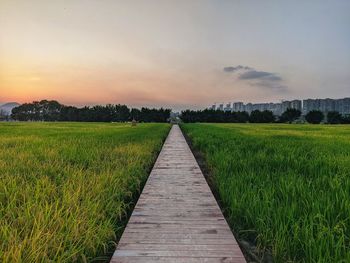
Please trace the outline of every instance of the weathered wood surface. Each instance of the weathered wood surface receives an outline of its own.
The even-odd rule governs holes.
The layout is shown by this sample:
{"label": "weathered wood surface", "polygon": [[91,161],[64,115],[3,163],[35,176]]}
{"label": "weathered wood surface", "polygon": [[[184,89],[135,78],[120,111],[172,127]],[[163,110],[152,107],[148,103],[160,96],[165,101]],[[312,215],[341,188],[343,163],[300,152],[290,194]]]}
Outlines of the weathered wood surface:
{"label": "weathered wood surface", "polygon": [[129,262],[189,262],[233,262],[237,263],[246,262],[242,253],[220,210],[212,193],[179,127],[174,124],[167,138],[146,184],[111,260],[112,263]]}

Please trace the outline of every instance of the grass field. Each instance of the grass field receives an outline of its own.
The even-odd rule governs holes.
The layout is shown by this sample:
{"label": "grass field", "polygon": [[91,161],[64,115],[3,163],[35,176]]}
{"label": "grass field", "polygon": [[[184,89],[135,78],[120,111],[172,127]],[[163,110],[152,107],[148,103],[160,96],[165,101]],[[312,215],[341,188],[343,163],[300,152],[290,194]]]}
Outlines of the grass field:
{"label": "grass field", "polygon": [[124,226],[125,217],[130,210],[133,201],[146,179],[169,128],[168,124],[141,124],[134,128],[127,124],[59,123],[0,123],[0,262],[60,262],[108,260],[108,253],[113,248],[113,244]]}
{"label": "grass field", "polygon": [[270,251],[275,262],[350,262],[350,126],[301,125],[265,124],[261,125],[247,124],[184,124],[182,128],[192,140],[193,147],[202,153],[211,174],[211,181],[221,200],[230,224],[236,231],[239,237],[256,243],[261,250]]}

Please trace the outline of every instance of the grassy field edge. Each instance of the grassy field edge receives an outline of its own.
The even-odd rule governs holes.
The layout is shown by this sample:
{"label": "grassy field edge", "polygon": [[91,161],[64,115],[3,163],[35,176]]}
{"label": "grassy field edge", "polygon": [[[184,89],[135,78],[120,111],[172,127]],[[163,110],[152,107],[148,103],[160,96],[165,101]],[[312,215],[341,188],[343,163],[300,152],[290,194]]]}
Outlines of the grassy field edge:
{"label": "grassy field edge", "polygon": [[0,218],[0,262],[108,262],[121,235],[131,212],[139,196],[169,132],[171,126],[167,124],[138,124],[136,128],[128,124],[84,123],[13,123],[9,124],[0,124]]}
{"label": "grassy field edge", "polygon": [[205,124],[183,124],[181,127],[202,167],[209,183],[218,200],[227,220],[243,246],[249,241],[249,250],[255,250],[255,243],[260,257],[264,257],[263,261],[272,262],[347,262],[350,258],[349,247],[350,199],[347,193],[350,191],[349,165],[350,143],[348,139],[350,132],[349,126],[266,124]]}

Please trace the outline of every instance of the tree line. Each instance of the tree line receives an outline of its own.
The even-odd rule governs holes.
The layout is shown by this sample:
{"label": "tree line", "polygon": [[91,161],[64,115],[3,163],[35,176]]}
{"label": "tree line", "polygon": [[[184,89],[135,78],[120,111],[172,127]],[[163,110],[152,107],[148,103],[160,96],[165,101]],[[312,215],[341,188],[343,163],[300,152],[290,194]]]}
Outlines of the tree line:
{"label": "tree line", "polygon": [[[272,111],[264,110],[265,111],[254,110],[249,115],[246,111],[240,112],[234,112],[218,110],[207,109],[194,111],[195,110],[188,110],[182,111],[180,117],[183,122],[188,123],[198,122],[221,123],[248,123],[246,122],[255,123],[292,123],[301,118],[301,111],[296,109],[289,108],[279,116],[275,116]],[[350,124],[350,115],[343,116],[338,112],[334,111],[328,112],[326,116],[325,116],[323,112],[316,110],[307,113],[304,117],[308,123],[317,124],[321,123],[327,116],[327,123],[332,124]]]}
{"label": "tree line", "polygon": [[39,101],[35,101],[31,103],[26,103],[14,108],[10,117],[14,120],[23,121],[66,121],[89,122],[125,122],[135,120],[141,122],[167,122],[170,115],[171,110],[161,108],[159,109],[142,107],[141,109],[133,108],[131,109],[124,105],[119,104],[115,105],[109,104],[105,105],[87,106],[80,108],[72,106],[66,106],[54,100],[43,100]]}

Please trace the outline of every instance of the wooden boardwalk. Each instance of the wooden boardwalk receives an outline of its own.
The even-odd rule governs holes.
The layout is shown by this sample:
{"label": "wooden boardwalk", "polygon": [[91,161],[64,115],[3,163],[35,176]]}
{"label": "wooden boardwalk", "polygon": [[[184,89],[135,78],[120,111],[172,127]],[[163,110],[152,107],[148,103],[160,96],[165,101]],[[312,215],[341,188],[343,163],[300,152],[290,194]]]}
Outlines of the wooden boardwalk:
{"label": "wooden boardwalk", "polygon": [[197,262],[246,262],[242,253],[230,229],[225,220],[219,207],[179,127],[174,124],[167,138],[146,184],[111,260],[112,263],[129,262],[182,262],[186,263]]}

